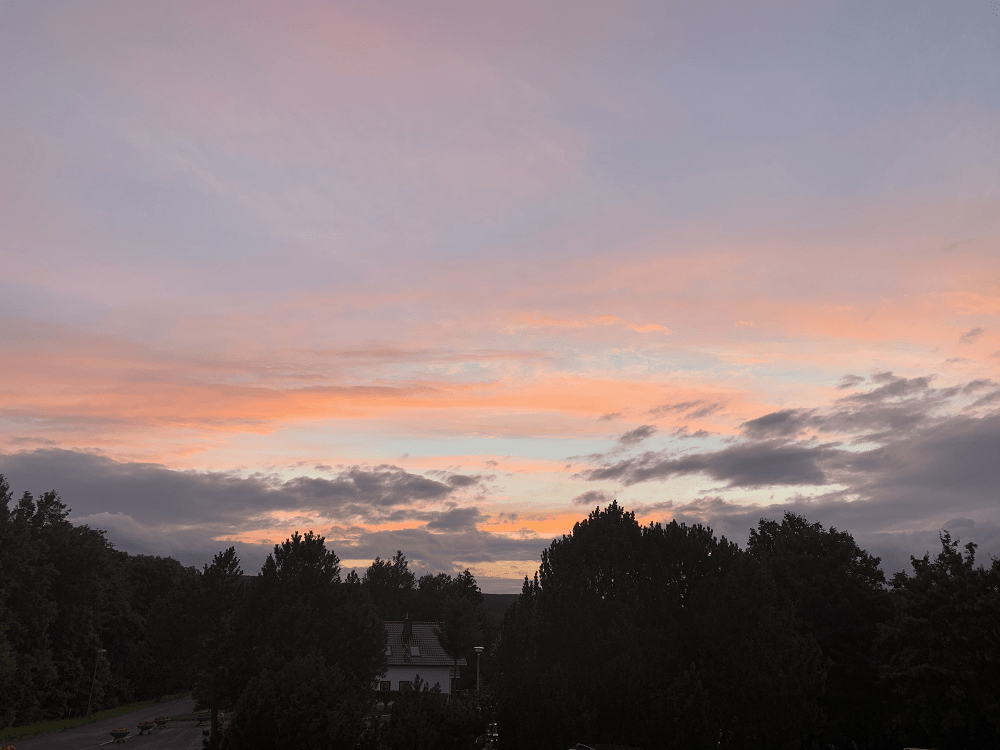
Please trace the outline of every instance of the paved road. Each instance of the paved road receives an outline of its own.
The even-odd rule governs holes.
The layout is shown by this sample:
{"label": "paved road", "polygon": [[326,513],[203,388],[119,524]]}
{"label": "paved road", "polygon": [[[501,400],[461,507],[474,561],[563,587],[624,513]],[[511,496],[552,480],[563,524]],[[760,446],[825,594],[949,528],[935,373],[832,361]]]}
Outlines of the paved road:
{"label": "paved road", "polygon": [[190,697],[144,707],[125,715],[73,728],[13,741],[18,750],[79,750],[95,748],[112,740],[109,730],[120,727],[128,727],[133,733],[124,744],[107,744],[104,750],[202,750],[202,726],[198,726],[196,721],[172,721],[163,729],[153,730],[151,734],[139,736],[137,725],[139,721],[150,720],[157,716],[174,716],[193,712],[194,702]]}

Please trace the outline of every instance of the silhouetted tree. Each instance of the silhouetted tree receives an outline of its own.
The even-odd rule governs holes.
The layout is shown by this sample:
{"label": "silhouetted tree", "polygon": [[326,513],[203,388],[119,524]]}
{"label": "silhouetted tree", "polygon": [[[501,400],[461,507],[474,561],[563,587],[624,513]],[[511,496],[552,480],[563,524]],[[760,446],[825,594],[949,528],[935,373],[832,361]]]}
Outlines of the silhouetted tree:
{"label": "silhouetted tree", "polygon": [[474,648],[483,638],[483,629],[478,610],[468,597],[453,596],[445,600],[441,610],[441,625],[434,632],[442,648],[454,661],[454,676],[458,676],[458,660],[465,657],[469,663],[469,655],[474,653]]}
{"label": "silhouetted tree", "polygon": [[883,669],[884,683],[896,698],[893,724],[900,742],[951,749],[994,746],[1000,733],[1000,560],[993,560],[990,568],[975,565],[976,544],[966,543],[964,557],[946,530],[940,534],[942,549],[933,560],[928,553],[921,558],[910,557],[914,574],[897,573],[892,580],[895,615],[882,630],[888,660]]}
{"label": "silhouetted tree", "polygon": [[474,695],[450,697],[442,693],[439,686],[430,687],[418,677],[414,682],[413,689],[395,694],[388,724],[380,728],[377,737],[378,747],[384,750],[479,750],[476,740],[485,733],[489,722],[489,713],[486,705]]}
{"label": "silhouetted tree", "polygon": [[791,604],[779,605],[776,590],[768,572],[757,567],[750,558],[741,555],[723,578],[705,578],[693,591],[680,616],[683,659],[688,665],[685,675],[671,687],[674,696],[683,693],[689,684],[696,688],[697,704],[688,706],[686,714],[672,717],[675,739],[685,738],[677,747],[696,748],[795,750],[821,727],[820,701],[827,669],[820,649],[811,635],[798,631]]}
{"label": "silhouetted tree", "polygon": [[455,598],[466,599],[477,609],[483,604],[483,596],[473,574],[467,569],[455,577],[444,573],[422,575],[417,582],[416,593],[412,600],[411,618],[432,621],[440,620],[442,610],[446,601]]}
{"label": "silhouetted tree", "polygon": [[798,515],[786,511],[781,523],[761,518],[757,529],[751,530],[747,549],[751,557],[763,567],[774,581],[779,605],[792,604],[800,631],[815,638],[829,666],[824,694],[819,702],[825,714],[822,730],[815,740],[820,747],[856,745],[860,748],[876,748],[885,746],[886,706],[878,679],[878,626],[890,617],[892,608],[879,558],[871,556],[856,544],[851,534],[813,523]]}
{"label": "silhouetted tree", "polygon": [[[154,698],[163,694],[180,692],[191,688],[193,682],[183,665],[189,661],[194,635],[182,641],[184,612],[180,609],[191,604],[186,596],[175,602],[178,590],[195,580],[198,572],[193,568],[185,567],[172,557],[118,554],[122,567],[120,582],[122,598],[129,606],[119,608],[118,614],[104,628],[101,640],[110,653],[120,653],[132,698]],[[176,650],[171,654],[165,648],[176,643]],[[165,608],[162,603],[171,602]]]}
{"label": "silhouetted tree", "polygon": [[[68,522],[69,510],[53,490],[36,498],[26,491],[12,509],[9,484],[0,476],[0,629],[5,629],[14,664],[13,684],[8,686],[2,713],[6,722],[21,723],[66,716],[71,710],[84,711],[91,684],[94,659],[102,643],[102,632],[113,618],[127,612],[127,601],[121,586],[121,553],[116,553],[101,531]],[[109,650],[107,660],[102,660],[95,699],[99,705],[107,693],[125,692],[122,652]]]}
{"label": "silhouetted tree", "polygon": [[[484,656],[497,666],[496,696],[502,743],[509,748],[563,748],[580,740],[696,750],[882,746],[911,742],[948,749],[989,746],[1000,730],[1000,561],[976,566],[974,543],[961,550],[946,531],[937,557],[911,558],[913,574],[898,573],[887,590],[878,560],[859,548],[849,534],[788,513],[781,522],[760,519],[745,553],[701,524],[642,525],[616,503],[593,512],[543,552],[539,571],[504,617],[500,644]],[[402,551],[341,582],[339,559],[319,535],[295,533],[270,554],[257,577],[243,576],[233,547],[220,553],[199,572],[170,559],[117,552],[100,531],[68,522],[69,510],[54,491],[15,499],[0,475],[0,727],[84,711],[98,647],[108,650],[98,664],[95,708],[192,688],[214,716],[222,705],[236,707],[232,728],[221,734],[213,720],[209,746],[230,748],[313,747],[371,748],[470,747],[491,717],[485,702],[424,689],[398,696],[387,725],[368,724],[366,713],[375,702],[375,681],[385,670],[385,633],[378,615],[438,621],[441,644],[453,659],[476,659],[471,646],[489,645],[479,588],[472,573],[412,575]]]}
{"label": "silhouetted tree", "polygon": [[144,635],[140,652],[140,673],[137,684],[137,691],[140,697],[148,698],[190,690],[198,680],[199,663],[191,657],[198,651],[202,624],[200,602],[203,595],[197,569],[182,567],[174,581],[163,588],[148,610]]}
{"label": "silhouetted tree", "polygon": [[[648,663],[662,657],[662,648],[652,655],[642,631],[649,624],[642,609],[642,530],[631,515],[614,503],[604,511],[597,510],[575,525],[572,534],[555,541],[543,553],[539,576],[533,583],[526,578],[521,597],[504,620],[500,648],[499,719],[503,746],[531,748],[565,747],[586,737],[589,741],[618,741],[641,735],[643,729],[634,725],[638,714],[648,709]],[[670,622],[661,622],[656,627],[671,628]]]}
{"label": "silhouetted tree", "polygon": [[197,604],[198,628],[198,643],[191,655],[200,668],[194,692],[201,702],[208,705],[211,715],[210,743],[214,746],[220,740],[218,714],[221,702],[231,703],[237,696],[232,669],[235,656],[237,618],[242,614],[242,596],[244,592],[241,583],[243,573],[234,546],[215,555],[211,566],[206,565],[199,577]]}
{"label": "silhouetted tree", "polygon": [[12,699],[14,695],[16,667],[13,649],[7,638],[6,627],[0,627],[0,727],[4,727],[13,722],[15,715],[15,707]]}
{"label": "silhouetted tree", "polygon": [[[384,632],[356,576],[350,587],[340,583],[339,560],[318,535],[296,533],[270,555],[259,576],[248,582],[242,574],[233,548],[222,552],[200,573],[171,559],[120,553],[105,539],[104,532],[68,521],[69,510],[54,491],[36,497],[27,492],[15,503],[7,481],[0,475],[0,727],[84,713],[96,664],[95,710],[137,697],[151,697],[193,688],[215,716],[221,704],[232,705],[252,681],[260,688],[271,678],[285,680],[284,667],[304,654],[313,654],[323,663],[321,679],[349,688],[351,702],[327,707],[358,719],[364,710],[353,708],[374,702],[374,681],[384,670]],[[393,563],[405,571],[405,560],[400,555]],[[217,725],[213,727],[212,744],[219,744]],[[98,648],[106,653],[97,661]]]}
{"label": "silhouetted tree", "polygon": [[233,724],[223,737],[223,745],[235,749],[265,747],[352,747],[360,741],[364,714],[374,704],[376,679],[385,672],[385,631],[360,588],[341,584],[339,558],[325,546],[324,538],[309,531],[304,536],[296,532],[269,555],[251,589],[247,610],[248,623],[237,639],[244,660],[236,667],[233,682],[241,687]]}
{"label": "silhouetted tree", "polygon": [[409,569],[408,562],[401,551],[397,551],[392,560],[383,560],[377,557],[366,571],[361,581],[363,589],[370,598],[377,613],[384,620],[402,620],[413,606],[415,576]]}
{"label": "silhouetted tree", "polygon": [[824,673],[820,651],[811,637],[797,632],[791,607],[779,607],[773,583],[739,548],[700,525],[671,524],[642,527],[615,502],[603,510],[597,509],[543,552],[538,578],[525,581],[520,598],[505,618],[499,652],[500,679],[498,705],[501,744],[515,748],[559,748],[580,741],[629,744],[648,747],[723,748],[794,747],[815,728]]}
{"label": "silhouetted tree", "polygon": [[335,748],[347,750],[360,747],[366,730],[364,719],[368,707],[364,691],[358,691],[358,685],[335,664],[329,664],[321,652],[309,651],[281,665],[271,665],[252,678],[236,704],[232,721],[223,738],[222,747],[235,750],[325,750]]}

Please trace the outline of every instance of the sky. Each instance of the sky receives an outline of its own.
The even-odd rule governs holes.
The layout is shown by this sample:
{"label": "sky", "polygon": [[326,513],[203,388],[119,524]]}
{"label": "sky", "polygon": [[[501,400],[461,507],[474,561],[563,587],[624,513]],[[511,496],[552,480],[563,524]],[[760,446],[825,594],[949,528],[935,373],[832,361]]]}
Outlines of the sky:
{"label": "sky", "polygon": [[513,592],[537,569],[541,550],[596,508],[616,499],[642,522],[701,522],[743,545],[758,521],[792,511],[850,533],[892,573],[938,545],[940,529],[978,545],[981,561],[1000,554],[1000,7],[989,0],[602,2],[322,2],[49,0],[0,3],[0,469],[16,494],[57,489],[77,523],[103,529],[119,548],[200,565],[231,544],[254,573],[272,546],[297,530],[321,532],[349,570],[402,550],[417,573],[471,569],[486,592]]}

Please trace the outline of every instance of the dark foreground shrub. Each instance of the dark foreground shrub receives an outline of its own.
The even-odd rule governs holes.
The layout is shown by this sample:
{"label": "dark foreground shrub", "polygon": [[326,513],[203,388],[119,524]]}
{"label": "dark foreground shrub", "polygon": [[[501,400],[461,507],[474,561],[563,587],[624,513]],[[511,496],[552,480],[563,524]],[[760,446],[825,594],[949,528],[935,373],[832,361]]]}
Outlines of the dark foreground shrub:
{"label": "dark foreground shrub", "polygon": [[446,696],[436,684],[432,689],[417,678],[413,690],[393,694],[390,720],[379,728],[379,747],[385,750],[473,750],[476,746],[476,739],[485,733],[489,722],[488,713],[483,702],[473,696]]}
{"label": "dark foreground shrub", "polygon": [[224,734],[223,747],[227,750],[322,750],[360,747],[365,727],[364,718],[367,706],[362,705],[350,683],[336,665],[327,666],[321,655],[313,654],[297,658],[276,670],[265,670],[251,680],[237,702],[232,723]]}

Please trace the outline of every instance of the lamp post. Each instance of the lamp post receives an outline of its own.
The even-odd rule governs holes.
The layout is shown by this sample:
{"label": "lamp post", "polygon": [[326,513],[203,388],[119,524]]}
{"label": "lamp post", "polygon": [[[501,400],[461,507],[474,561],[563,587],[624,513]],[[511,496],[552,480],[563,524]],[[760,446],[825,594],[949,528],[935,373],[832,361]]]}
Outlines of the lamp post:
{"label": "lamp post", "polygon": [[107,650],[98,648],[96,651],[95,666],[92,682],[92,687],[90,693],[90,697],[88,701],[87,717],[89,717],[91,713],[92,700],[96,678],[97,667],[100,659],[101,654],[105,654]]}
{"label": "lamp post", "polygon": [[485,647],[479,646],[475,646],[474,649],[477,655],[477,696],[480,692],[480,655],[483,651]]}

